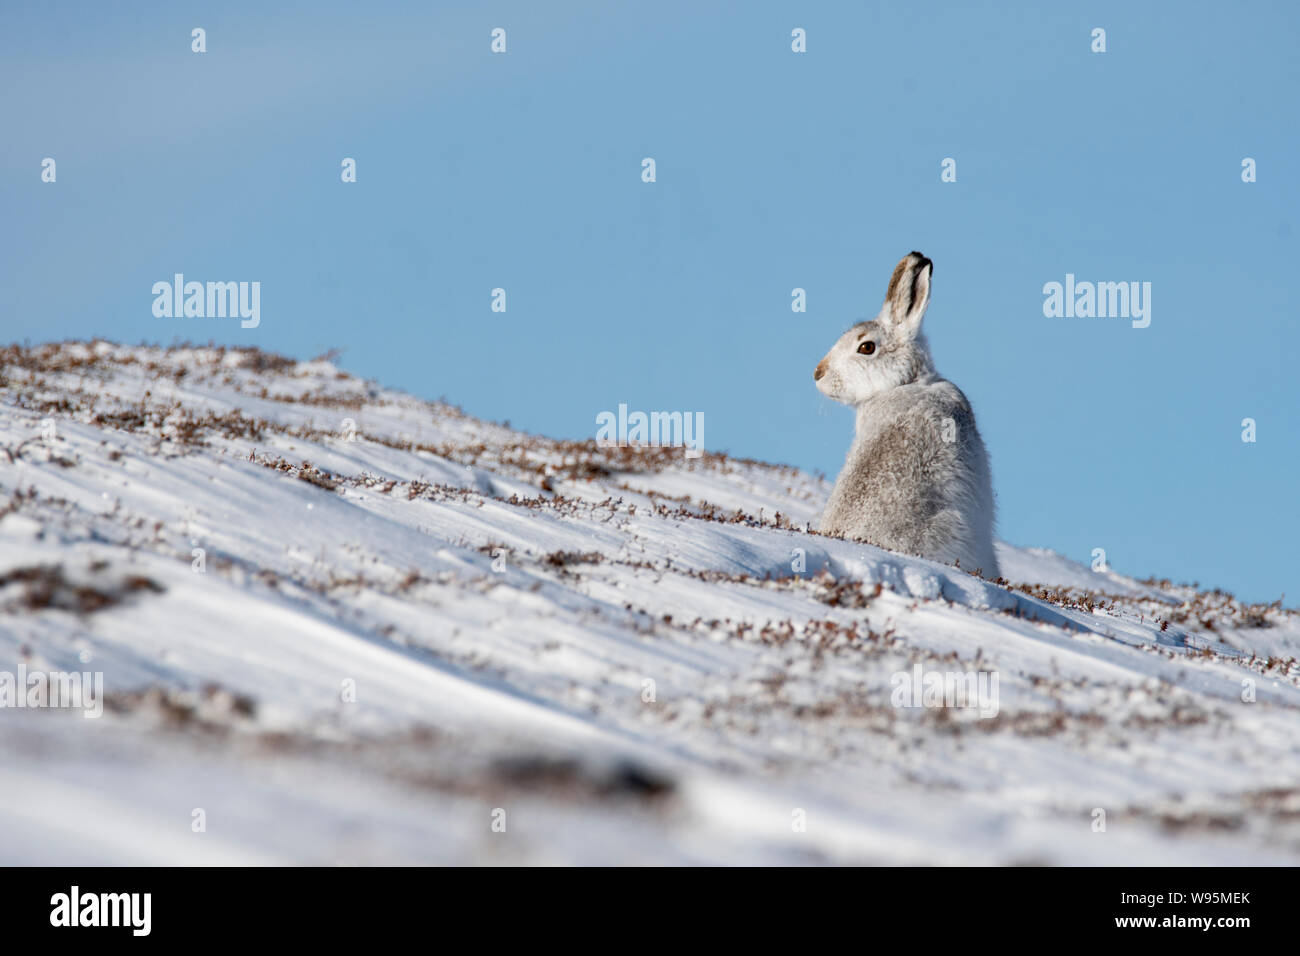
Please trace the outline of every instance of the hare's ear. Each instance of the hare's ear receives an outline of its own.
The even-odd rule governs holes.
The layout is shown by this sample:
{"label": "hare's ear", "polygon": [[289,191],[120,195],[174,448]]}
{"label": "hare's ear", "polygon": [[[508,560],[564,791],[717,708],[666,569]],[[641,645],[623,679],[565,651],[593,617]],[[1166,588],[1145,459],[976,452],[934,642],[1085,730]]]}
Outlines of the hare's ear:
{"label": "hare's ear", "polygon": [[897,265],[891,277],[885,300],[886,325],[905,338],[913,338],[919,333],[921,321],[929,304],[933,262],[921,253],[914,251],[905,256]]}

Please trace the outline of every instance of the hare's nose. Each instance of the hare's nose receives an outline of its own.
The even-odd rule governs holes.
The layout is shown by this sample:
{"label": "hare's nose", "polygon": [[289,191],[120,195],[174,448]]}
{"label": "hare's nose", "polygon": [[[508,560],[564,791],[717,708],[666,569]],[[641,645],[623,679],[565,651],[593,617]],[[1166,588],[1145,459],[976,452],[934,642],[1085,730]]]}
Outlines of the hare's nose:
{"label": "hare's nose", "polygon": [[826,361],[824,358],[816,367],[814,374],[814,380],[816,381],[821,379],[826,372]]}

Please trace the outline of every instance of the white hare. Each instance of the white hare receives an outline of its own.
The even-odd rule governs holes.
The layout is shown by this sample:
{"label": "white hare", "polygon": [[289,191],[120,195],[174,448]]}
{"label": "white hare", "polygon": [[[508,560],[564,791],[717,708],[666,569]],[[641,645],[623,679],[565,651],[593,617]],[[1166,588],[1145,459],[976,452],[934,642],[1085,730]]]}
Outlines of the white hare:
{"label": "white hare", "polygon": [[875,319],[861,322],[845,333],[818,364],[814,376],[818,389],[829,398],[856,408],[856,434],[820,522],[820,531],[868,541],[885,548],[948,563],[990,579],[1000,576],[993,546],[994,506],[988,458],[969,403],[961,391],[936,373],[920,326],[930,299],[932,261],[914,251],[899,262],[889,282],[884,305]]}

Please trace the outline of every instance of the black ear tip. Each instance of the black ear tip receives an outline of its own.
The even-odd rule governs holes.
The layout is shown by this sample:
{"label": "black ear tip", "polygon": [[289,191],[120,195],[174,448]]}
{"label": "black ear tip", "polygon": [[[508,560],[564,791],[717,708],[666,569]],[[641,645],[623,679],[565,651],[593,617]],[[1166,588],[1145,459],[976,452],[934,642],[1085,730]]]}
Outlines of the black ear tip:
{"label": "black ear tip", "polygon": [[933,269],[933,264],[931,260],[923,254],[915,250],[910,253],[910,256],[914,257],[918,260],[916,266],[918,270],[926,268],[927,266]]}

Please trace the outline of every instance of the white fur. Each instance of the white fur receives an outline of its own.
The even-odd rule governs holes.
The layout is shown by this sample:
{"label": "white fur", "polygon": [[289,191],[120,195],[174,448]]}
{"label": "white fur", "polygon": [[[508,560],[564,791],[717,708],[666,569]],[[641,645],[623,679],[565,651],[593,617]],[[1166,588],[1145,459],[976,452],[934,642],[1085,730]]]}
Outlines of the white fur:
{"label": "white fur", "polygon": [[[823,532],[864,540],[879,546],[948,563],[991,579],[1000,575],[993,547],[994,506],[988,458],[969,403],[959,389],[936,373],[920,326],[929,302],[932,262],[915,251],[903,259],[893,275],[884,305],[875,319],[857,324],[837,341],[816,369],[815,380],[823,395],[856,408],[856,434],[819,525]],[[876,345],[872,355],[858,351],[864,341]]]}

